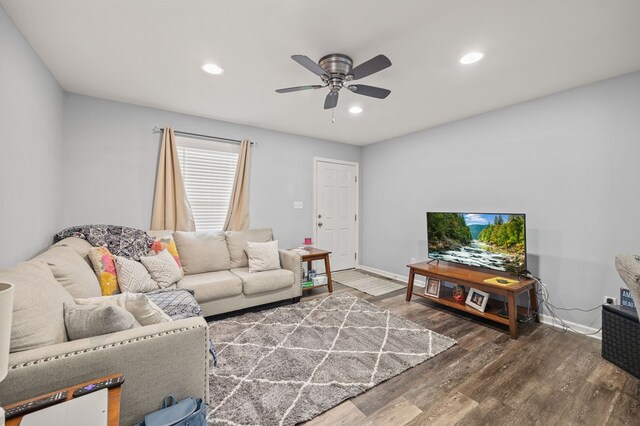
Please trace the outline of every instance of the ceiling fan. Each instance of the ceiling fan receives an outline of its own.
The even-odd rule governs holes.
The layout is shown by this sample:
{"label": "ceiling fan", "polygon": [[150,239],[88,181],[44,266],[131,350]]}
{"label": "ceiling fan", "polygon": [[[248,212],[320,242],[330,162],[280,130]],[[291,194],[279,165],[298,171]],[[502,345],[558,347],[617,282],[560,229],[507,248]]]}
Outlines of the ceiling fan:
{"label": "ceiling fan", "polygon": [[[334,53],[322,57],[318,63],[303,55],[292,55],[292,59],[320,77],[324,85],[309,85],[277,89],[276,93],[284,93],[329,87],[330,91],[325,99],[324,109],[331,109],[337,107],[339,92],[345,86],[345,82],[361,79],[391,66],[391,62],[385,55],[379,55],[353,68],[353,60],[345,54]],[[390,90],[377,87],[359,84],[354,84],[346,86],[351,92],[380,99],[384,99],[390,94]]]}

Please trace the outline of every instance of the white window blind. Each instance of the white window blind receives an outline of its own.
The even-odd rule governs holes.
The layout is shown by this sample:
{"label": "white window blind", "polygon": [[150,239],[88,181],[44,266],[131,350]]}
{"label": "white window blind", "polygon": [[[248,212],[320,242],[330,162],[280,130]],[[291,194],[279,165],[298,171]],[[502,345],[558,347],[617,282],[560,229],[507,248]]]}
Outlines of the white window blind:
{"label": "white window blind", "polygon": [[232,190],[239,153],[239,145],[184,137],[176,137],[177,149],[186,192],[192,211],[197,231],[210,230],[222,230],[226,216]]}

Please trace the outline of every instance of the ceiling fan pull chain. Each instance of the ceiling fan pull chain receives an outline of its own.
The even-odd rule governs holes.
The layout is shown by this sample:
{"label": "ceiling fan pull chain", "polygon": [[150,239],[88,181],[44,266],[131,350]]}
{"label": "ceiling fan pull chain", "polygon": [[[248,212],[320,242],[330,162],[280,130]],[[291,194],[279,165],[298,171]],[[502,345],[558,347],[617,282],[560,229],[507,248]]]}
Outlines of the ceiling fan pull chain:
{"label": "ceiling fan pull chain", "polygon": [[332,108],[332,123],[335,124],[335,108]]}

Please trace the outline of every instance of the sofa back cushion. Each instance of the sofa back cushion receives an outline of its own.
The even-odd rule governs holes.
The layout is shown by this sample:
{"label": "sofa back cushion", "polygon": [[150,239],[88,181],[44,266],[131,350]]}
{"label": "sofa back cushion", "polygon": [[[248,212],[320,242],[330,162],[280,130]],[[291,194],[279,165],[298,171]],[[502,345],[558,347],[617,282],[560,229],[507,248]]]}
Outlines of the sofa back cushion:
{"label": "sofa back cushion", "polygon": [[32,260],[42,261],[48,265],[57,281],[75,298],[83,298],[100,296],[101,292],[100,285],[96,275],[93,270],[77,252],[73,248],[66,246],[53,246]]}
{"label": "sofa back cushion", "polygon": [[73,298],[54,277],[47,264],[41,261],[31,260],[0,271],[0,281],[14,283],[14,299],[10,348],[10,352],[17,352],[60,343],[67,341],[64,319],[64,303],[73,303]]}
{"label": "sofa back cushion", "polygon": [[221,232],[210,231],[190,232],[175,231],[173,235],[177,248],[185,275],[189,275],[207,272],[211,272],[230,269],[230,256],[225,239],[225,234]]}
{"label": "sofa back cushion", "polygon": [[262,228],[245,231],[229,231],[225,232],[227,245],[230,257],[231,268],[239,268],[248,266],[248,260],[246,252],[248,246],[247,241],[256,242],[267,242],[273,239],[272,228]]}
{"label": "sofa back cushion", "polygon": [[93,266],[89,257],[89,251],[93,246],[87,241],[83,239],[75,237],[68,237],[54,244],[52,247],[68,247],[72,249],[79,255],[87,262],[89,266]]}

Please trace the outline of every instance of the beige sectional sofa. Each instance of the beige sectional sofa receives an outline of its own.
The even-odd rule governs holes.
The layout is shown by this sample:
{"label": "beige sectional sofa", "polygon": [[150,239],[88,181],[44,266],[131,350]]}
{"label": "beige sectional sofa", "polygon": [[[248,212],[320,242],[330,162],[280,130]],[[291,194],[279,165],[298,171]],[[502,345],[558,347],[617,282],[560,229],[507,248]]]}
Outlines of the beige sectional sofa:
{"label": "beige sectional sofa", "polygon": [[[185,274],[184,278],[176,284],[178,288],[194,289],[196,299],[202,308],[204,316],[210,316],[268,303],[290,299],[299,299],[301,295],[301,261],[299,255],[286,250],[279,250],[282,269],[253,273],[249,272],[246,251],[247,241],[256,242],[264,242],[271,241],[273,237],[271,229],[265,228],[247,231],[211,232],[174,232],[173,235]],[[169,231],[151,231],[150,234],[158,237],[166,235]]]}
{"label": "beige sectional sofa", "polygon": [[[64,324],[63,306],[77,298],[100,296],[100,287],[88,259],[89,243],[77,238],[67,238],[33,259],[0,271],[0,281],[15,283],[14,308],[12,331],[12,352],[9,359],[9,374],[0,384],[0,406],[117,372],[125,374],[121,403],[120,424],[130,425],[141,421],[146,413],[156,410],[166,395],[173,394],[179,399],[189,396],[208,399],[209,339],[205,318],[199,317],[143,326],[109,334],[69,341]],[[280,300],[294,299],[300,297],[300,257],[286,251],[279,252],[283,269],[249,274],[244,249],[247,241],[264,241],[272,239],[271,229],[252,231],[211,235],[207,233],[175,233],[175,239],[186,274],[176,287],[192,289],[207,316]],[[214,248],[208,245],[215,240]]]}

